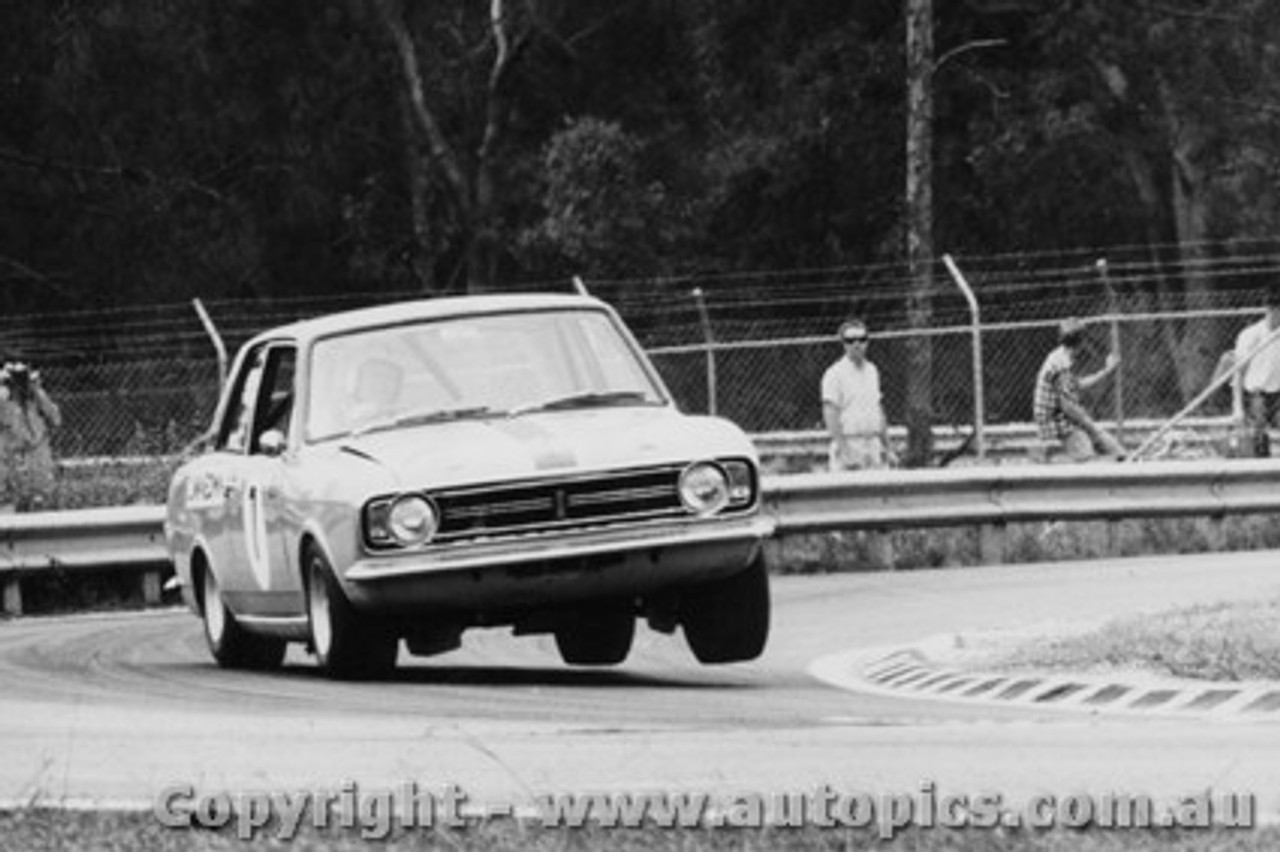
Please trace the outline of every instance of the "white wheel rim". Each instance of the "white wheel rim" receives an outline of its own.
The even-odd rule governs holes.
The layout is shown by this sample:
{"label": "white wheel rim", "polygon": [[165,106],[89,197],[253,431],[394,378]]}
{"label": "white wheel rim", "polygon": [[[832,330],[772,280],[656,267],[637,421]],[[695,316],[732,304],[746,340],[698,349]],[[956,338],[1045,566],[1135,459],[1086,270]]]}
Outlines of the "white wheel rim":
{"label": "white wheel rim", "polygon": [[206,630],[208,637],[215,646],[220,645],[224,636],[226,627],[226,615],[218,587],[211,570],[206,569],[204,573],[204,610]]}
{"label": "white wheel rim", "polygon": [[332,642],[332,625],[330,617],[326,583],[321,571],[313,564],[308,589],[309,612],[313,646],[317,657],[323,662],[327,660]]}

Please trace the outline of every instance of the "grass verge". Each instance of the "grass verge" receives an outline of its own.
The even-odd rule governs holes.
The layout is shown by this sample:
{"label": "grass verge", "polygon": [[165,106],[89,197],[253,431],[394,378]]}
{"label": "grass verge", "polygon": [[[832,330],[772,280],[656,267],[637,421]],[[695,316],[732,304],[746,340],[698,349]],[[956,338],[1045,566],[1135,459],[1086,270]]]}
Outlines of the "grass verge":
{"label": "grass verge", "polygon": [[1138,669],[1161,675],[1215,681],[1280,680],[1280,599],[1266,601],[1205,605],[1119,619],[1081,634],[1030,639],[996,656],[981,667],[1008,670],[1066,671],[1080,673]]}

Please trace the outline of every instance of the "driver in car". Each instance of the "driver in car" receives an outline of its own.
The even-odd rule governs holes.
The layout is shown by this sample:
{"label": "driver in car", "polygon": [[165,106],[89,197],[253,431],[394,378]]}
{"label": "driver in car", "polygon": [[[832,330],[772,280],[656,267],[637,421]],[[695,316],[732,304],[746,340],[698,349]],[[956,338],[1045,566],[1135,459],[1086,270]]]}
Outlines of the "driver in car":
{"label": "driver in car", "polygon": [[353,427],[357,428],[391,418],[400,413],[400,398],[404,380],[403,369],[395,362],[384,358],[369,358],[361,364],[356,372],[350,421]]}

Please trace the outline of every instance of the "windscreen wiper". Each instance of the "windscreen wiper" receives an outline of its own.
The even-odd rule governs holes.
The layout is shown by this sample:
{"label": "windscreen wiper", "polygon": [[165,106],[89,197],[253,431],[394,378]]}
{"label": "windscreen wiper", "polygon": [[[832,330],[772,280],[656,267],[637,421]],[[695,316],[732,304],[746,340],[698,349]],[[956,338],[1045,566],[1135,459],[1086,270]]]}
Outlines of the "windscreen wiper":
{"label": "windscreen wiper", "polygon": [[488,406],[470,406],[447,409],[432,407],[377,420],[352,430],[351,437],[356,437],[371,432],[402,427],[477,418],[502,414]]}
{"label": "windscreen wiper", "polygon": [[642,391],[620,391],[597,391],[577,393],[540,402],[517,407],[511,410],[508,416],[513,417],[536,411],[549,411],[631,404],[639,403],[646,404],[658,404]]}

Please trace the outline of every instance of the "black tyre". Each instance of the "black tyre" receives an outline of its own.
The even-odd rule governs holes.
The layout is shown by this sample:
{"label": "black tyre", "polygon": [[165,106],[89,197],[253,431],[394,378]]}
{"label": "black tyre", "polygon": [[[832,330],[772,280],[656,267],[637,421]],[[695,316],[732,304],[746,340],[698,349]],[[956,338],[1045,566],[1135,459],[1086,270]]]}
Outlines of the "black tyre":
{"label": "black tyre", "polygon": [[247,632],[227,607],[222,597],[215,575],[209,567],[201,569],[201,611],[206,640],[212,656],[221,667],[232,669],[269,670],[277,668],[282,664],[286,649],[286,641],[255,635]]}
{"label": "black tyre", "polygon": [[619,609],[596,613],[582,613],[571,622],[558,627],[554,633],[558,650],[564,662],[571,665],[592,666],[604,666],[621,664],[626,658],[633,643],[636,620],[634,613],[627,609]]}
{"label": "black tyre", "polygon": [[317,547],[308,548],[305,559],[307,607],[311,647],[321,669],[328,676],[337,679],[367,679],[387,676],[394,671],[399,642],[399,637],[389,630],[382,629],[362,618],[351,606],[337,582],[326,558]]}
{"label": "black tyre", "polygon": [[768,636],[770,620],[770,600],[768,574],[762,557],[758,557],[747,569],[728,577],[700,584],[686,591],[680,605],[681,621],[687,641],[696,658],[703,664],[718,664],[744,661],[756,658],[763,652]]}

